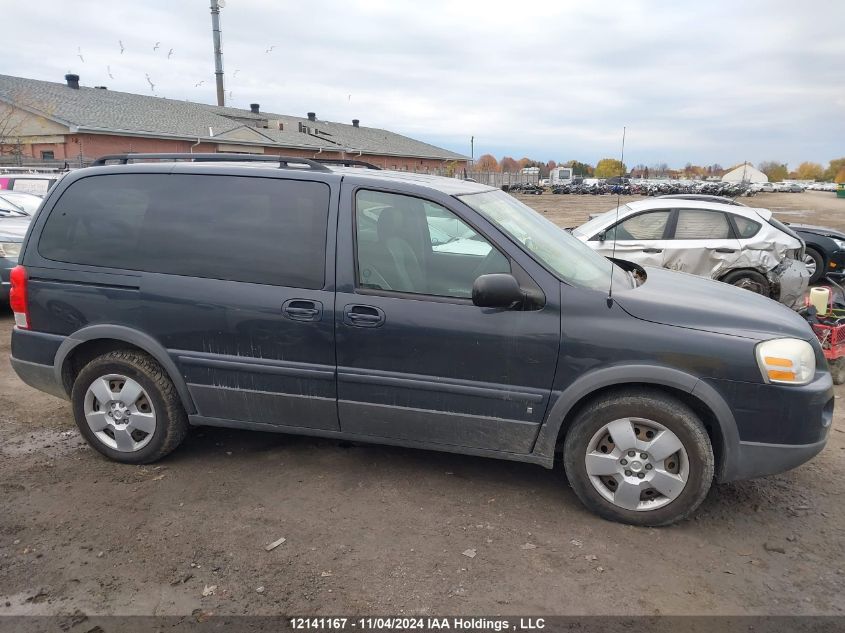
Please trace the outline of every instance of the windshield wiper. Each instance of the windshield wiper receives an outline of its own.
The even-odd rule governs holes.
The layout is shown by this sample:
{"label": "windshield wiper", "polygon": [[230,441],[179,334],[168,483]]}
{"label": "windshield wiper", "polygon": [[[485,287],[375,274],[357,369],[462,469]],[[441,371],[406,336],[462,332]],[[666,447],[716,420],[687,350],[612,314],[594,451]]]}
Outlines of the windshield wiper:
{"label": "windshield wiper", "polygon": [[4,200],[4,202],[14,208],[4,208],[0,209],[0,213],[16,213],[25,217],[29,217],[29,215],[23,208],[8,200]]}

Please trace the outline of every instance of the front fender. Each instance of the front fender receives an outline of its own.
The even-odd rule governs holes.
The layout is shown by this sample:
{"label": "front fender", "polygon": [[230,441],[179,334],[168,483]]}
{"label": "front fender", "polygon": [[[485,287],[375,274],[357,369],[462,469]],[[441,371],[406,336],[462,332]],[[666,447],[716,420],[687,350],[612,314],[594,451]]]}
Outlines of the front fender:
{"label": "front fender", "polygon": [[611,386],[648,385],[671,388],[688,394],[698,400],[711,411],[719,426],[722,454],[716,479],[721,479],[725,465],[733,463],[739,444],[736,422],[730,408],[722,397],[715,389],[698,378],[677,369],[657,365],[639,364],[603,367],[589,372],[572,382],[564,391],[553,393],[554,403],[547,414],[533,447],[532,454],[542,463],[552,463],[560,431],[570,413],[582,402],[598,391]]}

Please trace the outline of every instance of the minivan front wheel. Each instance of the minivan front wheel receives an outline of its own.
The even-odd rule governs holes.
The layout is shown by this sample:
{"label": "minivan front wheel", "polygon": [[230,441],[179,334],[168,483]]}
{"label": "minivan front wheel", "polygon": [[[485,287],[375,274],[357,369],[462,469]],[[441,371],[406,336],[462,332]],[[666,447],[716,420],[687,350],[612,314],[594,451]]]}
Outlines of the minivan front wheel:
{"label": "minivan front wheel", "polygon": [[82,369],[74,382],[71,395],[75,420],[82,434],[91,446],[109,458],[120,462],[136,464],[153,462],[168,454],[178,446],[186,435],[188,426],[187,417],[175,388],[166,373],[156,361],[144,353],[128,350],[116,350],[95,358]]}
{"label": "minivan front wheel", "polygon": [[711,443],[701,422],[692,410],[679,400],[660,393],[629,391],[602,397],[591,404],[578,415],[566,436],[564,447],[564,464],[569,482],[581,501],[589,508],[604,518],[634,525],[657,526],[670,524],[689,516],[705,498],[713,480],[714,460]]}

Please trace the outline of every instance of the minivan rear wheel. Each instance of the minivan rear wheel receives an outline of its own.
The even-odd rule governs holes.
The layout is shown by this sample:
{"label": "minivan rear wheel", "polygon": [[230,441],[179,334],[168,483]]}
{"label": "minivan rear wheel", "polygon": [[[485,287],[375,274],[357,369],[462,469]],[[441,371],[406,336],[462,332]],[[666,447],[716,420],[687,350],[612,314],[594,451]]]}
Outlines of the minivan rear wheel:
{"label": "minivan rear wheel", "polygon": [[688,517],[705,498],[711,486],[714,470],[714,456],[709,438],[700,420],[688,406],[676,399],[662,393],[627,391],[601,397],[578,414],[565,438],[564,449],[564,466],[571,486],[581,501],[591,510],[606,519],[640,526],[659,526],[673,523]]}
{"label": "minivan rear wheel", "polygon": [[173,384],[161,366],[147,354],[131,350],[117,350],[97,357],[84,366],[74,381],[71,397],[75,421],[82,434],[91,446],[104,455],[119,462],[138,464],[154,462],[173,451],[184,439],[188,428],[187,416]]}

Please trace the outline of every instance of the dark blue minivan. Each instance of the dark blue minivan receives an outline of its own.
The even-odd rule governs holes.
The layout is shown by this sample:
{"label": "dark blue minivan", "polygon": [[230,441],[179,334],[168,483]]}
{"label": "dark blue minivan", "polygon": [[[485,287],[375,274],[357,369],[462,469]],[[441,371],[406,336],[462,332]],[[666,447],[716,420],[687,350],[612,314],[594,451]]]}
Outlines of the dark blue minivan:
{"label": "dark blue minivan", "polygon": [[605,259],[506,193],[473,182],[292,158],[197,154],[110,156],[66,176],[52,189],[31,225],[12,276],[12,365],[25,383],[71,401],[77,425],[89,444],[113,460],[137,464],[158,460],[176,448],[194,424],[343,438],[531,462],[550,468],[560,460],[579,499],[604,518],[642,525],[664,525],[690,515],[705,497],[714,479],[723,482],[780,472],[805,462],[824,448],[833,415],[833,386],[823,353],[807,322],[789,309],[761,296],[699,277]]}

